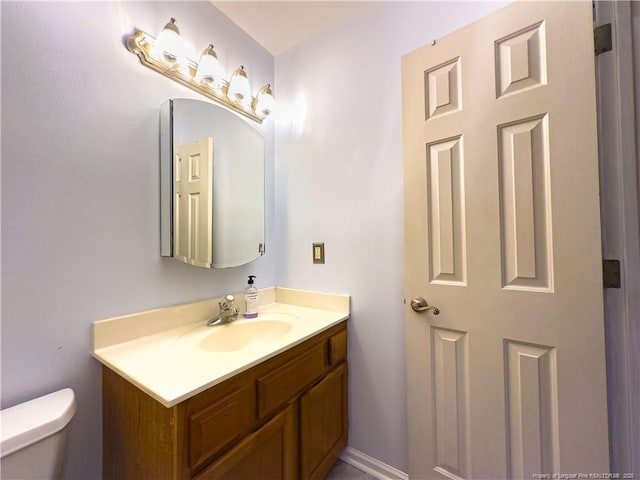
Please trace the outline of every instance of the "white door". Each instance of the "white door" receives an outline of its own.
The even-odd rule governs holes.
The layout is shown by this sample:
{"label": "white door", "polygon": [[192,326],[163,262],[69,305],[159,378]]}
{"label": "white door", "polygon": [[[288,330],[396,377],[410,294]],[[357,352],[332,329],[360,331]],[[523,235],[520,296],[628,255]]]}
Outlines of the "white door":
{"label": "white door", "polygon": [[[444,478],[536,478],[536,474],[600,474],[608,472],[608,441],[602,291],[592,13],[591,2],[517,2],[402,58],[405,207],[405,264],[406,334],[410,442],[409,463],[411,479]],[[421,296],[441,311],[414,312],[409,302]]]}
{"label": "white door", "polygon": [[174,257],[186,263],[204,267],[210,267],[212,262],[212,172],[213,140],[209,137],[205,137],[195,142],[176,146],[174,161],[174,193],[175,197],[173,233],[174,243]]}

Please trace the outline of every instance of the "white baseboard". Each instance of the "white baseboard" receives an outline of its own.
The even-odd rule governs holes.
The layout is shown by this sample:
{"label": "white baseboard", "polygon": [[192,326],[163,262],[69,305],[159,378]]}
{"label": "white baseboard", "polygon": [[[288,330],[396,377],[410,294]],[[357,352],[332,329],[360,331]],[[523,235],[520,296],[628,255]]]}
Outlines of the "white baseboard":
{"label": "white baseboard", "polygon": [[365,454],[351,447],[347,446],[340,457],[343,461],[355,467],[380,480],[408,480],[408,474]]}

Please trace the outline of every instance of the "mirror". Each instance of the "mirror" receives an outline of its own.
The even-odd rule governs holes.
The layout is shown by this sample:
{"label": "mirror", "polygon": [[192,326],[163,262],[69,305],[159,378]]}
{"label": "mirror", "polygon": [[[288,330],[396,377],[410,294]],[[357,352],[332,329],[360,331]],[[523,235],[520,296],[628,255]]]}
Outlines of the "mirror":
{"label": "mirror", "polygon": [[192,99],[170,99],[161,106],[160,124],[161,140],[161,255],[172,257],[189,264],[207,268],[224,268],[243,265],[261,256],[264,252],[264,140],[258,131],[234,113],[214,104]]}

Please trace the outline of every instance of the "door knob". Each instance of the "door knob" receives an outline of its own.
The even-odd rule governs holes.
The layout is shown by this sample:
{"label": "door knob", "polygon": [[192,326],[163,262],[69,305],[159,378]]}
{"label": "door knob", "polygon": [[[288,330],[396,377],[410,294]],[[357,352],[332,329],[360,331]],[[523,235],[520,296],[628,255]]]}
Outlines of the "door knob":
{"label": "door knob", "polygon": [[437,307],[433,306],[429,306],[427,302],[424,298],[420,297],[416,297],[412,299],[410,304],[412,309],[417,312],[424,312],[429,310],[433,310],[433,315],[439,315],[440,311]]}

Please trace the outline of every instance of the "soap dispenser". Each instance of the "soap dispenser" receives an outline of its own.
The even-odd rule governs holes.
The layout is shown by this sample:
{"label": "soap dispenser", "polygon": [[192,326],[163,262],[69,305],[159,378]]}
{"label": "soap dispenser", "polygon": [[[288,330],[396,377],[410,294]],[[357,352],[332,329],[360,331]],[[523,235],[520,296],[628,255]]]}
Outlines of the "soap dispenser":
{"label": "soap dispenser", "polygon": [[254,285],[254,275],[249,275],[248,284],[244,291],[244,299],[245,307],[244,318],[254,318],[258,316],[258,289]]}

